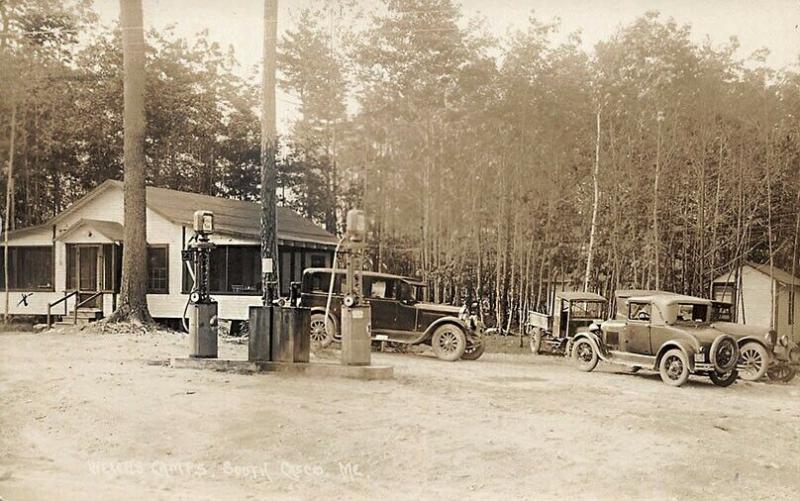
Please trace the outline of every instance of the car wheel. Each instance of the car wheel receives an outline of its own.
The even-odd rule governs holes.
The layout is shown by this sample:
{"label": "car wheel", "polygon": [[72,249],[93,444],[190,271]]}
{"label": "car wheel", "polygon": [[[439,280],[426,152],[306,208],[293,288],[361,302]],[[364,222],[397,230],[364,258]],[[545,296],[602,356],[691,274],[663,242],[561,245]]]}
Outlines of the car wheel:
{"label": "car wheel", "polygon": [[680,349],[673,349],[666,352],[661,359],[659,366],[659,370],[662,381],[669,385],[677,387],[682,385],[689,379],[689,363],[685,354]]}
{"label": "car wheel", "polygon": [[542,330],[538,328],[534,328],[531,333],[530,340],[530,348],[532,353],[536,355],[541,354],[542,336]]}
{"label": "car wheel", "polygon": [[785,364],[781,364],[770,368],[767,371],[767,375],[769,379],[773,381],[777,381],[787,383],[791,381],[795,376],[797,372],[795,368]]}
{"label": "car wheel", "polygon": [[335,334],[335,326],[333,322],[329,317],[327,320],[327,327],[326,329],[325,314],[321,313],[316,313],[311,315],[310,324],[310,339],[312,346],[318,346],[322,348],[327,348],[333,342]]}
{"label": "car wheel", "polygon": [[460,359],[464,354],[466,347],[466,337],[463,331],[459,328],[451,324],[446,324],[437,328],[434,333],[431,341],[433,350],[436,356],[440,359],[448,361],[454,361]]}
{"label": "car wheel", "polygon": [[580,339],[575,341],[572,348],[572,357],[575,362],[578,369],[582,371],[589,372],[593,370],[597,365],[599,361],[599,356],[591,343],[585,339]]}
{"label": "car wheel", "polygon": [[733,370],[729,372],[721,375],[715,372],[715,371],[710,373],[710,378],[713,383],[714,384],[721,387],[727,387],[733,384],[737,380],[738,376],[737,370]]}
{"label": "car wheel", "polygon": [[485,350],[486,345],[482,338],[478,338],[477,342],[468,342],[465,349],[464,353],[461,358],[464,360],[469,360],[471,361],[476,360],[481,357]]}
{"label": "car wheel", "polygon": [[741,378],[748,381],[756,381],[762,378],[767,372],[769,360],[769,354],[764,346],[756,342],[748,342],[740,349],[739,365],[742,366],[741,371]]}

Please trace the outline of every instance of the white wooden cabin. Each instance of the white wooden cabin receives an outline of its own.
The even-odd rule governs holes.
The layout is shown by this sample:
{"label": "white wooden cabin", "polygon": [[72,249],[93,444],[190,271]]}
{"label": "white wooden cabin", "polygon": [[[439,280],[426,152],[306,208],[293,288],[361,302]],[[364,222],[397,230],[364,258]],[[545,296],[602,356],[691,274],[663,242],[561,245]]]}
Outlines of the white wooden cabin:
{"label": "white wooden cabin", "polygon": [[[99,296],[84,306],[97,318],[108,315],[115,309],[120,285],[123,238],[123,183],[109,179],[45,224],[9,232],[9,291],[5,291],[3,271],[3,252],[0,252],[0,289],[8,299],[10,315],[45,316],[49,305],[75,292],[70,298],[51,308],[54,315],[71,317],[77,298],[86,299],[99,292]],[[211,257],[211,294],[218,301],[220,318],[224,320],[243,320],[247,318],[249,305],[261,304],[260,205],[253,202],[234,200],[148,186],[146,211],[148,250],[148,304],[153,317],[159,319],[178,319],[182,317],[192,280],[180,255],[192,235],[192,216],[195,210],[212,210],[215,215],[215,231],[212,240],[217,246]],[[288,209],[279,207],[277,213],[281,294],[288,294],[289,283],[299,280],[305,267],[330,267],[336,242],[335,236]]]}
{"label": "white wooden cabin", "polygon": [[800,343],[800,325],[796,324],[800,316],[800,305],[796,299],[796,294],[800,288],[800,278],[795,277],[790,273],[776,267],[770,270],[770,266],[748,262],[726,274],[721,275],[714,280],[712,288],[712,299],[727,302],[733,305],[734,318],[736,323],[767,327],[774,326],[779,336],[787,335]]}

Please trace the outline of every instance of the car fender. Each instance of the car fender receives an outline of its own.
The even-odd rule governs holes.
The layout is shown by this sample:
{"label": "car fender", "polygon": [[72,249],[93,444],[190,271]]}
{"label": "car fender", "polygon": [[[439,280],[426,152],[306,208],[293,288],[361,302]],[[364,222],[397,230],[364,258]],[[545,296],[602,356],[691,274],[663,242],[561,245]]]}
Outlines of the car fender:
{"label": "car fender", "polygon": [[694,345],[682,339],[673,339],[675,340],[670,340],[662,344],[658,349],[654,369],[658,369],[663,355],[668,351],[675,348],[680,349],[687,358],[689,365],[690,372],[695,372],[695,359],[694,357],[697,350]]}
{"label": "car fender", "polygon": [[[339,320],[332,310],[328,314],[328,316],[334,324],[334,328],[338,334],[340,331]],[[324,315],[326,312],[326,308],[320,307],[312,307],[310,310],[311,315],[319,313]]]}
{"label": "car fender", "polygon": [[450,316],[444,316],[431,323],[421,335],[411,343],[414,344],[429,342],[435,330],[439,327],[446,324],[451,324],[461,329],[465,336],[469,336],[469,329],[465,326],[463,321],[456,317]]}
{"label": "car fender", "polygon": [[603,344],[599,337],[594,333],[590,331],[581,331],[574,335],[569,342],[566,356],[571,356],[571,350],[573,345],[580,339],[586,339],[591,345],[602,361],[609,361],[607,354],[603,348]]}
{"label": "car fender", "polygon": [[774,354],[774,350],[762,339],[761,339],[756,336],[748,336],[736,340],[737,344],[740,349],[746,344],[750,342],[754,342],[759,344],[765,348],[769,356],[771,361],[775,358]]}

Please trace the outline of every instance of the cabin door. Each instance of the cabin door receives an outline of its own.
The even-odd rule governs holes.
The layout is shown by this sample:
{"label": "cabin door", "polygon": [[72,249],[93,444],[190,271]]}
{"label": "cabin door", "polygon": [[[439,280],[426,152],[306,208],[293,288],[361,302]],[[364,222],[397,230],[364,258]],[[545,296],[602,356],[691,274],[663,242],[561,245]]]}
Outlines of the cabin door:
{"label": "cabin door", "polygon": [[[98,273],[99,268],[98,264],[100,253],[100,246],[86,246],[80,245],[78,251],[78,285],[80,301],[84,301],[99,290],[98,285],[99,276]],[[99,301],[98,297],[83,306],[88,307],[98,307]]]}

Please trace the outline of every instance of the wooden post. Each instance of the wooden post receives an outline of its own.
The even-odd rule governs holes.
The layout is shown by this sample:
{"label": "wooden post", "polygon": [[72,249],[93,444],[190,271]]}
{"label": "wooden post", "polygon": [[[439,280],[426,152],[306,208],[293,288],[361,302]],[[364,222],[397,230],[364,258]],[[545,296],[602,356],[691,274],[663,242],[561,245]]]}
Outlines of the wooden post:
{"label": "wooden post", "polygon": [[276,96],[277,20],[278,0],[265,0],[264,7],[263,70],[262,86],[261,149],[261,204],[262,208],[261,221],[262,295],[263,305],[271,305],[276,296],[275,290],[278,280],[278,262],[276,210],[275,192],[276,188],[276,156],[277,150],[276,113]]}
{"label": "wooden post", "polygon": [[9,266],[8,233],[11,226],[11,219],[12,209],[11,207],[12,193],[14,189],[13,174],[15,147],[16,121],[16,112],[17,108],[16,101],[12,96],[12,108],[9,157],[7,169],[7,186],[4,228],[4,276],[5,298],[4,323],[8,323],[9,317],[10,302],[9,297]]}

